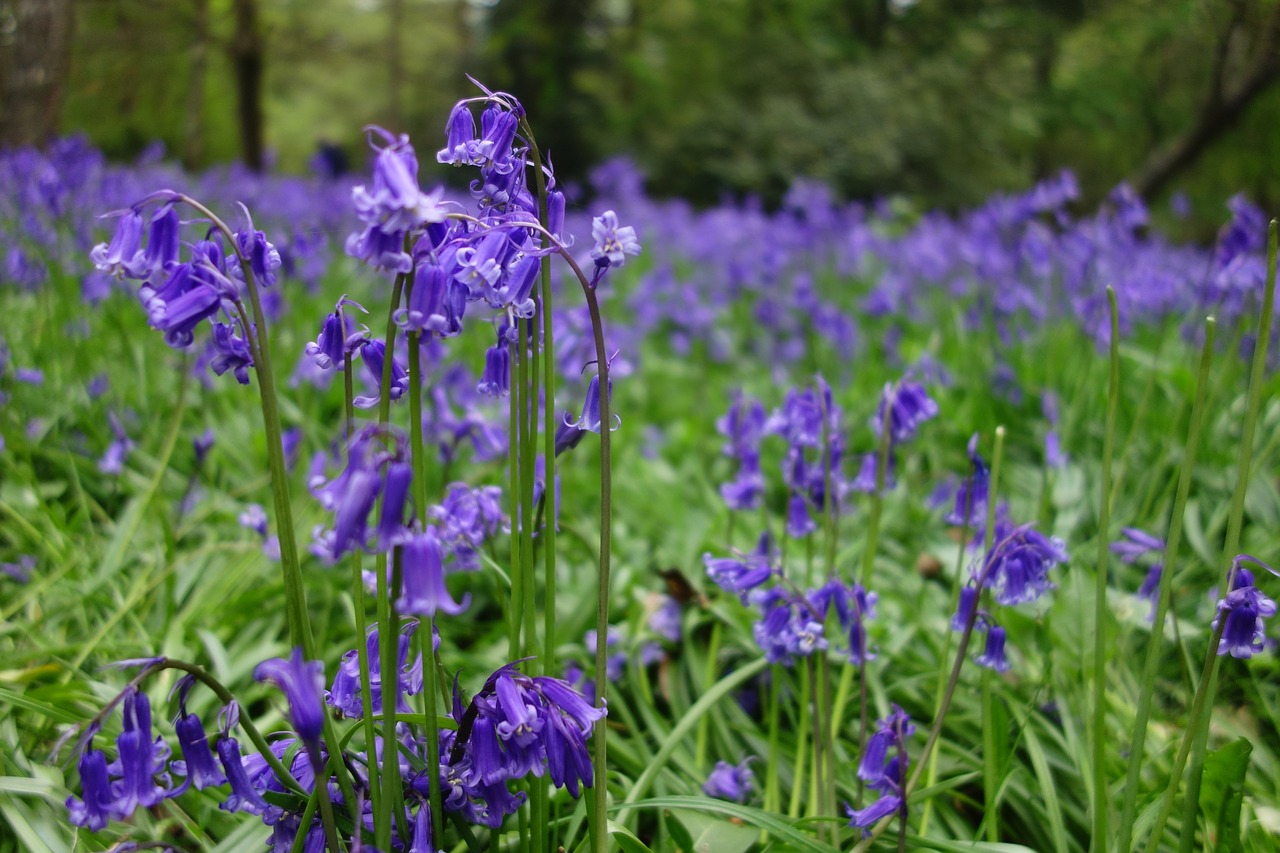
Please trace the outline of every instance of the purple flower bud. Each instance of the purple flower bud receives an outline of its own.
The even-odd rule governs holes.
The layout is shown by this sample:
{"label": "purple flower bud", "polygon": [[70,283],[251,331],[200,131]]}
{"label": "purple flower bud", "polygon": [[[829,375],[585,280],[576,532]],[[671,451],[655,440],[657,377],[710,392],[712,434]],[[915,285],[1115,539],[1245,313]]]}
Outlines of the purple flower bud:
{"label": "purple flower bud", "polygon": [[971,586],[966,586],[960,590],[957,609],[950,622],[951,629],[957,631],[964,631],[967,627],[977,601],[978,590]]}
{"label": "purple flower bud", "polygon": [[466,102],[460,102],[453,108],[446,125],[446,146],[437,153],[437,162],[456,166],[469,165],[482,165],[483,158],[477,159],[476,153],[478,143],[475,122],[469,106]]}
{"label": "purple flower bud", "polygon": [[1219,656],[1227,654],[1237,658],[1247,658],[1261,651],[1265,644],[1265,619],[1276,614],[1276,603],[1255,587],[1252,572],[1238,567],[1240,561],[1244,558],[1259,562],[1242,554],[1236,558],[1236,568],[1233,574],[1232,590],[1217,605],[1218,614],[1211,626],[1216,630],[1224,614],[1226,620],[1217,652]]}
{"label": "purple flower bud", "polygon": [[477,392],[483,395],[493,397],[501,397],[506,395],[509,389],[510,373],[508,346],[500,342],[486,350],[485,365],[479,381],[476,387]]}
{"label": "purple flower bud", "polygon": [[215,747],[231,788],[231,793],[221,805],[220,809],[231,812],[242,811],[261,816],[271,808],[251,782],[244,765],[238,742],[233,737],[222,737]]}
{"label": "purple flower bud", "polygon": [[[589,383],[580,416],[576,422],[569,422],[566,414],[564,422],[568,425],[587,431],[599,433],[601,428],[601,415],[599,374],[592,377]],[[614,423],[610,426],[611,431],[620,427],[620,417],[616,413],[612,416]],[[609,392],[611,397],[612,379],[609,383]]]}
{"label": "purple flower bud", "polygon": [[134,273],[142,269],[134,263],[141,245],[143,226],[141,213],[136,207],[120,212],[116,230],[109,244],[98,244],[90,253],[90,257],[97,269],[115,276],[142,277]]}

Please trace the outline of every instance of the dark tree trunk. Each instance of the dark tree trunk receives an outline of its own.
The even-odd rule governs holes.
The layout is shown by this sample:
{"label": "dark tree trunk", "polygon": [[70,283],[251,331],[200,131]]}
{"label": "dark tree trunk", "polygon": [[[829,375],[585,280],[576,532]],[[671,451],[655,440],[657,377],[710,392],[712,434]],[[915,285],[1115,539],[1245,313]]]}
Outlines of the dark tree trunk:
{"label": "dark tree trunk", "polygon": [[188,84],[182,159],[189,168],[199,166],[203,156],[203,119],[204,93],[209,41],[208,0],[194,0],[193,17],[194,34],[191,49],[191,63]]}
{"label": "dark tree trunk", "polygon": [[1254,100],[1280,76],[1280,7],[1277,7],[1266,23],[1252,62],[1236,81],[1228,84],[1223,82],[1226,59],[1225,45],[1217,58],[1213,71],[1209,96],[1193,124],[1172,140],[1153,152],[1130,180],[1135,190],[1146,198],[1158,193],[1178,174],[1192,165],[1211,144],[1233,127]]}
{"label": "dark tree trunk", "polygon": [[230,45],[232,63],[235,77],[242,158],[247,166],[255,171],[261,171],[264,164],[264,123],[262,105],[262,95],[264,68],[264,43],[258,24],[256,0],[234,0],[235,34]]}
{"label": "dark tree trunk", "polygon": [[70,57],[70,45],[74,24],[70,0],[12,0],[0,3],[0,145],[5,146],[42,143],[57,134]]}

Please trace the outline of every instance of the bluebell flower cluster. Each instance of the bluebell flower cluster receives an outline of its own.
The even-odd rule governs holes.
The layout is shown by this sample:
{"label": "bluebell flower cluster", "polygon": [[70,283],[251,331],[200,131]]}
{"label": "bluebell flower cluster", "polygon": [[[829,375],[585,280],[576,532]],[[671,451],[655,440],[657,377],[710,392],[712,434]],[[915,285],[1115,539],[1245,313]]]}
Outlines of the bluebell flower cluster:
{"label": "bluebell flower cluster", "polygon": [[852,663],[860,664],[874,657],[867,645],[866,620],[874,617],[875,595],[858,584],[849,585],[833,577],[823,586],[803,592],[789,584],[773,550],[769,536],[765,533],[754,551],[729,557],[716,557],[709,553],[703,555],[708,577],[720,587],[759,609],[760,617],[753,626],[753,637],[770,662],[790,665],[796,660],[828,650],[830,643],[826,635],[828,616],[834,612],[837,624],[847,642],[844,652]]}
{"label": "bluebell flower cluster", "polygon": [[717,429],[726,440],[722,453],[738,462],[738,473],[732,481],[721,485],[720,493],[731,510],[748,510],[757,508],[764,492],[765,483],[760,464],[760,445],[764,434],[766,415],[763,405],[758,401],[738,394],[726,415],[717,421]]}
{"label": "bluebell flower cluster", "polygon": [[[921,424],[937,415],[939,410],[935,401],[930,398],[924,386],[908,376],[896,383],[886,383],[876,413],[869,423],[877,440],[887,441],[886,468],[883,479],[885,491],[891,490],[895,484],[896,448],[901,444],[914,438]],[[858,476],[852,487],[857,491],[874,493],[877,487],[876,483],[881,454],[878,448],[863,456]]]}
{"label": "bluebell flower cluster", "polygon": [[856,774],[867,786],[869,790],[877,791],[880,795],[875,802],[859,810],[846,806],[850,819],[850,826],[862,829],[867,835],[871,826],[883,818],[896,814],[905,819],[907,814],[906,783],[909,764],[906,741],[916,729],[904,711],[895,704],[892,713],[877,724],[877,731],[868,739]]}

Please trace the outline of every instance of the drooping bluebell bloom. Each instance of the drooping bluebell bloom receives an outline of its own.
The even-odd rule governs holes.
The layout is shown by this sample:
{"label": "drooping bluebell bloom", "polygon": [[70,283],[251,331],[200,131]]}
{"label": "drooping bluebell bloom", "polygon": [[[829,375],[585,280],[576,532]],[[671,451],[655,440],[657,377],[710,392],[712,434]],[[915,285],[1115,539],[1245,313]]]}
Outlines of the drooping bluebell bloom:
{"label": "drooping bluebell bloom", "polygon": [[995,544],[984,560],[980,575],[980,584],[994,588],[996,602],[1006,606],[1032,602],[1055,586],[1048,580],[1048,572],[1055,566],[1070,561],[1064,543],[1055,537],[1046,537],[1029,525],[1015,527],[1006,521],[997,521],[995,533]]}
{"label": "drooping bluebell bloom", "polygon": [[119,216],[119,221],[110,243],[97,244],[90,253],[90,257],[97,269],[117,277],[126,276],[132,278],[140,277],[145,270],[139,257],[142,242],[143,222],[141,211],[136,207],[105,216]]}
{"label": "drooping bluebell bloom", "polygon": [[746,802],[753,788],[753,775],[749,768],[750,757],[736,766],[722,760],[718,761],[702,787],[703,793],[710,797],[741,803]]}
{"label": "drooping bluebell bloom", "polygon": [[182,752],[182,761],[172,761],[170,766],[173,772],[186,778],[184,789],[188,784],[198,790],[227,783],[226,777],[216,764],[208,742],[208,737],[198,716],[194,714],[183,713],[175,720],[174,727]]}
{"label": "drooping bluebell bloom", "polygon": [[905,818],[907,805],[904,793],[908,764],[905,741],[914,731],[914,726],[900,707],[894,705],[892,714],[877,723],[877,730],[868,741],[858,769],[858,776],[867,783],[868,789],[880,792],[880,799],[859,811],[846,806],[846,812],[851,817],[850,826],[861,828],[866,832],[873,824],[890,815],[898,814]]}
{"label": "drooping bluebell bloom", "polygon": [[1006,658],[1005,645],[1005,630],[997,625],[990,625],[987,631],[985,647],[983,652],[975,658],[975,663],[981,666],[992,669],[1001,673],[1008,671],[1012,667]]}
{"label": "drooping bluebell bloom", "polygon": [[413,474],[412,466],[408,462],[392,461],[387,464],[382,494],[382,505],[380,518],[375,533],[378,549],[387,551],[408,533],[404,523],[404,515]]}
{"label": "drooping bluebell bloom", "polygon": [[617,214],[610,209],[592,220],[592,235],[594,243],[591,255],[597,266],[607,267],[611,266],[618,267],[624,265],[626,255],[637,255],[642,251],[633,226],[620,226]]}
{"label": "drooping bluebell bloom", "polygon": [[807,657],[815,652],[825,650],[829,644],[825,636],[825,627],[803,602],[794,601],[776,588],[766,593],[767,600],[762,602],[763,616],[753,626],[753,637],[769,662],[790,665],[795,657]]}
{"label": "drooping bluebell bloom", "polygon": [[307,744],[318,744],[323,726],[324,713],[322,697],[324,690],[323,662],[317,661],[305,661],[301,648],[294,648],[290,659],[274,658],[261,663],[254,669],[254,678],[258,681],[271,681],[284,692],[289,706],[289,717],[295,731]]}
{"label": "drooping bluebell bloom", "polygon": [[1138,528],[1127,527],[1122,529],[1122,539],[1111,544],[1110,550],[1119,556],[1123,562],[1133,564],[1146,555],[1161,555],[1165,548],[1165,543],[1159,538]]}
{"label": "drooping bluebell bloom", "polygon": [[125,459],[135,444],[129,437],[122,422],[114,412],[108,411],[108,423],[113,435],[113,440],[99,460],[98,467],[103,474],[117,475],[122,472]]}
{"label": "drooping bluebell bloom", "polygon": [[165,772],[169,749],[161,737],[152,738],[150,702],[145,695],[132,686],[125,694],[123,705],[124,728],[117,738],[118,759],[109,769],[117,770],[121,778],[113,788],[116,798],[115,810],[122,816],[127,816],[140,806],[149,808],[162,802],[171,791],[154,781],[156,774]]}
{"label": "drooping bluebell bloom", "polygon": [[680,602],[675,598],[669,595],[664,595],[659,605],[650,613],[647,624],[650,629],[671,643],[678,643],[682,636],[682,614]]}
{"label": "drooping bluebell bloom", "polygon": [[573,449],[580,443],[587,431],[580,428],[568,422],[568,412],[557,426],[554,436],[554,455],[557,457],[563,453]]}
{"label": "drooping bluebell bloom", "polygon": [[150,224],[148,240],[141,262],[147,273],[162,272],[170,265],[177,262],[180,248],[180,231],[181,225],[175,205],[170,202],[160,206],[153,215]]}
{"label": "drooping bluebell bloom", "polygon": [[[370,144],[376,151],[372,187],[358,186],[352,189],[352,202],[360,221],[385,233],[402,235],[412,229],[429,223],[445,221],[448,210],[442,205],[443,187],[425,194],[418,185],[418,163],[416,155],[407,135],[394,136],[382,128],[371,126],[365,129],[370,132]],[[373,133],[380,135],[387,144],[379,149],[373,142]]]}
{"label": "drooping bluebell bloom", "polygon": [[223,810],[232,812],[243,811],[260,816],[271,808],[250,780],[237,740],[233,737],[223,736],[215,746],[226,777],[232,791],[219,807]]}
{"label": "drooping bluebell bloom", "polygon": [[1159,600],[1159,591],[1163,568],[1162,564],[1156,562],[1149,569],[1137,593],[1137,597],[1148,602],[1150,606],[1147,621],[1154,622],[1155,615]]}
{"label": "drooping bluebell bloom", "polygon": [[455,483],[450,485],[442,503],[429,509],[430,516],[438,522],[440,542],[453,554],[455,567],[464,570],[474,570],[480,567],[479,551],[483,544],[503,530],[507,519],[501,508],[501,490],[495,486],[472,488],[464,483]]}
{"label": "drooping bluebell bloom", "polygon": [[763,584],[772,577],[774,570],[770,563],[767,551],[762,554],[757,548],[757,551],[739,556],[718,558],[709,553],[702,555],[708,577],[724,590],[738,595],[745,601],[747,593]]}
{"label": "drooping bluebell bloom", "polygon": [[67,798],[66,804],[72,824],[96,832],[104,828],[112,817],[122,820],[126,816],[117,810],[105,754],[89,746],[79,758],[78,767],[83,798],[78,798],[73,795]]}
{"label": "drooping bluebell bloom", "polygon": [[[363,409],[369,409],[379,404],[381,396],[381,386],[386,356],[386,346],[384,340],[372,339],[363,343],[359,349],[377,393],[368,396],[362,395],[354,399],[354,406]],[[409,389],[409,380],[407,369],[394,355],[391,360],[391,372],[390,397],[392,401],[399,400]]]}
{"label": "drooping bluebell bloom", "polygon": [[[409,293],[407,307],[397,310],[394,320],[400,327],[413,331],[432,333],[443,337],[456,334],[461,328],[460,320],[466,305],[465,286],[457,282],[442,265],[429,258],[418,263],[411,292]],[[461,296],[461,300],[455,299],[455,291]]]}
{"label": "drooping bluebell bloom", "polygon": [[977,602],[978,592],[977,588],[973,586],[965,586],[960,590],[956,612],[951,616],[950,629],[963,632],[967,627]]}
{"label": "drooping bluebell bloom", "polygon": [[220,376],[230,370],[241,385],[249,384],[249,368],[255,366],[248,341],[236,335],[236,328],[234,324],[214,322],[213,327],[212,347],[217,354],[210,363],[210,368],[215,374]]}
{"label": "drooping bluebell bloom", "polygon": [[788,503],[786,525],[787,534],[793,538],[801,538],[817,530],[817,524],[811,517],[805,497],[798,493],[794,493]]}
{"label": "drooping bluebell bloom", "polygon": [[740,511],[758,508],[763,497],[765,488],[765,480],[760,468],[759,453],[747,450],[740,458],[739,472],[734,479],[720,486],[720,494],[730,509]]}
{"label": "drooping bluebell bloom", "polygon": [[896,444],[912,439],[920,424],[938,415],[938,407],[920,384],[904,379],[895,384],[886,383],[877,412],[871,423],[875,435],[879,438],[887,425],[891,441]]}
{"label": "drooping bluebell bloom", "polygon": [[1235,558],[1232,575],[1232,589],[1217,605],[1217,615],[1211,626],[1217,631],[1221,618],[1226,618],[1217,652],[1219,656],[1227,654],[1237,658],[1247,658],[1261,651],[1265,645],[1265,619],[1275,615],[1277,607],[1275,602],[1255,587],[1253,573],[1239,566],[1244,559],[1269,569],[1266,565],[1247,555],[1240,555]]}
{"label": "drooping bluebell bloom", "polygon": [[[879,452],[869,452],[862,457],[858,474],[850,485],[851,490],[868,494],[875,494],[877,485],[877,473],[879,461]],[[888,455],[883,487],[885,491],[892,490],[896,485],[895,469],[896,465],[896,456],[891,448]]]}
{"label": "drooping bluebell bloom", "polygon": [[741,459],[748,455],[758,455],[758,449],[765,430],[767,418],[763,405],[757,399],[745,397],[739,392],[725,415],[717,421],[716,427],[718,432],[726,438],[722,453],[732,458]]}
{"label": "drooping bluebell bloom", "polygon": [[978,436],[976,432],[970,439],[967,450],[971,465],[971,474],[962,483],[956,493],[952,510],[944,519],[947,524],[975,527],[985,518],[989,491],[989,473],[986,464],[977,451]]}
{"label": "drooping bluebell bloom", "polygon": [[485,396],[494,397],[503,397],[508,393],[510,381],[510,362],[508,346],[501,341],[486,350],[484,370],[476,387],[477,392]]}
{"label": "drooping bluebell bloom", "polygon": [[403,541],[402,570],[403,585],[402,592],[396,603],[397,609],[403,613],[433,617],[438,610],[454,616],[462,612],[469,606],[470,594],[464,596],[461,602],[455,602],[449,593],[445,581],[444,554],[434,528],[429,527],[423,532],[410,535]]}
{"label": "drooping bluebell bloom", "polygon": [[480,152],[474,117],[468,103],[464,101],[454,105],[446,124],[446,146],[437,152],[437,162],[457,167],[464,165],[476,166],[483,165],[485,158]]}
{"label": "drooping bluebell bloom", "polygon": [[367,333],[362,332],[353,333],[343,308],[349,305],[367,313],[361,304],[347,298],[345,293],[335,305],[334,311],[326,316],[316,340],[307,344],[304,350],[305,354],[312,359],[318,367],[324,370],[344,370],[346,358],[368,338]]}
{"label": "drooping bluebell bloom", "polygon": [[[590,380],[584,400],[582,411],[578,419],[570,422],[567,413],[563,419],[566,424],[585,431],[599,433],[601,428],[600,384],[598,373]],[[620,416],[616,413],[612,413],[613,424],[609,427],[611,431],[619,428],[621,421]],[[609,393],[611,399],[612,380],[609,380]]]}

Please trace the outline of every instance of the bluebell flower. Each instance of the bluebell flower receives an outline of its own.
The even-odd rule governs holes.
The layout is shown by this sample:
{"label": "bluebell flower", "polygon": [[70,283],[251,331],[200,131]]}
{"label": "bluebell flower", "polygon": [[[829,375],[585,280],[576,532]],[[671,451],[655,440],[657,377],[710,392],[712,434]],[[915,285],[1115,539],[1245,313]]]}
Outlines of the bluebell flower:
{"label": "bluebell flower", "polygon": [[978,592],[977,588],[972,586],[965,586],[960,590],[956,613],[951,617],[950,626],[952,630],[963,632],[968,625],[977,602]]}
{"label": "bluebell flower", "polygon": [[[370,132],[370,144],[377,152],[374,166],[372,187],[356,186],[352,191],[352,203],[361,221],[388,234],[402,234],[414,228],[433,222],[443,222],[449,211],[442,205],[443,187],[428,194],[422,191],[418,184],[418,163],[416,155],[407,135],[394,136],[382,128],[372,126],[366,129]],[[372,136],[375,132],[382,137],[386,145],[380,148],[374,145]]]}
{"label": "bluebell flower", "polygon": [[216,355],[210,363],[210,368],[215,374],[220,376],[230,370],[241,385],[249,384],[249,368],[255,366],[249,344],[245,339],[236,335],[235,331],[236,327],[232,324],[214,322],[213,327],[212,345]]}
{"label": "bluebell flower", "polygon": [[486,349],[484,370],[476,387],[477,392],[485,396],[494,397],[503,397],[508,393],[510,381],[510,362],[508,346],[500,341],[495,345]]}
{"label": "bluebell flower", "polygon": [[466,305],[466,287],[455,280],[442,265],[426,259],[418,264],[412,289],[408,296],[407,307],[398,309],[394,318],[397,325],[412,331],[432,333],[444,337],[457,334],[461,329],[461,321]]}
{"label": "bluebell flower", "polygon": [[361,305],[343,295],[336,304],[333,312],[326,316],[316,340],[307,344],[304,350],[305,354],[312,359],[318,367],[324,370],[342,370],[349,355],[367,339],[367,333],[352,333],[350,322],[343,310],[345,306],[351,306],[367,313]]}
{"label": "bluebell flower", "polygon": [[593,219],[592,232],[594,243],[591,256],[598,266],[623,266],[626,255],[637,255],[642,251],[633,226],[619,226],[617,214],[610,210]]}
{"label": "bluebell flower", "polygon": [[984,652],[975,658],[975,662],[979,665],[1002,673],[1008,671],[1011,667],[1006,657],[1005,648],[1005,630],[995,624],[988,627]]}
{"label": "bluebell flower", "polygon": [[454,602],[445,584],[444,554],[434,528],[429,528],[423,532],[409,535],[402,544],[402,593],[396,602],[397,609],[403,613],[433,617],[438,610],[454,616],[462,612],[469,606],[470,596],[466,594],[461,602]]}
{"label": "bluebell flower", "polygon": [[682,615],[680,602],[676,599],[669,595],[663,595],[659,604],[648,617],[648,628],[671,643],[678,643],[682,636]]}
{"label": "bluebell flower", "polygon": [[97,269],[117,277],[126,276],[132,278],[140,278],[144,268],[140,263],[139,255],[142,241],[143,223],[141,212],[138,208],[131,208],[106,216],[118,216],[119,220],[114,234],[110,242],[96,245],[90,253],[90,257]]}
{"label": "bluebell flower", "polygon": [[1160,556],[1165,548],[1165,543],[1159,538],[1138,528],[1127,527],[1122,529],[1122,539],[1111,544],[1110,550],[1119,556],[1124,563],[1133,563],[1150,554]]}
{"label": "bluebell flower", "polygon": [[877,723],[877,731],[868,739],[857,775],[866,782],[869,789],[881,793],[877,801],[858,811],[846,806],[851,826],[863,829],[865,833],[875,823],[888,816],[898,814],[905,818],[907,805],[904,796],[908,765],[905,741],[914,731],[914,726],[900,707],[894,705],[892,714]]}
{"label": "bluebell flower", "polygon": [[108,411],[108,423],[113,435],[113,440],[99,460],[98,467],[103,474],[117,475],[122,472],[125,459],[135,444],[129,437],[122,423],[115,413]]}
{"label": "bluebell flower", "polygon": [[746,802],[753,788],[753,776],[749,768],[750,757],[736,766],[722,760],[718,762],[702,787],[703,793],[710,797],[741,803]]}
{"label": "bluebell flower", "polygon": [[[580,416],[576,421],[570,422],[567,413],[564,418],[564,423],[582,430],[599,433],[601,427],[600,383],[598,374],[592,376],[588,386]],[[619,414],[612,413],[613,424],[609,427],[611,431],[617,429],[621,422]],[[609,380],[609,392],[611,399],[612,380]]]}
{"label": "bluebell flower", "polygon": [[66,800],[70,820],[73,825],[86,828],[93,832],[104,829],[111,818],[123,819],[126,815],[117,810],[106,757],[101,751],[89,747],[84,750],[78,762],[78,768],[83,798],[78,798],[73,795]]}
{"label": "bluebell flower", "polygon": [[150,223],[148,241],[141,260],[142,267],[149,273],[162,272],[177,261],[180,247],[180,229],[181,225],[174,203],[167,203],[160,206],[153,215]]}
{"label": "bluebell flower", "polygon": [[112,787],[116,797],[115,812],[122,817],[132,814],[137,807],[152,807],[163,801],[170,791],[155,781],[155,775],[164,772],[169,751],[162,738],[152,736],[150,703],[145,695],[132,686],[125,694],[123,705],[124,728],[117,738],[118,760],[109,768],[118,771],[121,780]]}
{"label": "bluebell flower", "polygon": [[[854,491],[871,494],[876,492],[879,457],[878,452],[872,452],[864,455],[861,460],[859,472],[849,487]],[[883,486],[885,491],[892,490],[896,485],[895,469],[896,465],[896,458],[892,448],[888,454]]]}
{"label": "bluebell flower", "polygon": [[231,789],[230,794],[219,807],[223,810],[232,812],[243,811],[260,816],[271,808],[251,781],[244,765],[244,762],[237,739],[224,735],[215,746],[226,777]]}
{"label": "bluebell flower", "polygon": [[1163,565],[1155,562],[1149,569],[1137,593],[1137,598],[1148,602],[1150,606],[1147,621],[1154,622],[1155,614],[1158,605],[1160,584],[1163,571]]}
{"label": "bluebell flower", "polygon": [[[362,693],[358,650],[350,650],[343,655],[331,687],[325,694],[325,702],[346,717],[359,720],[363,715]],[[423,657],[419,654],[414,656],[413,663],[409,662],[412,637],[421,625],[416,619],[402,626],[398,645],[395,693],[397,709],[404,714],[412,711],[404,697],[419,694],[423,685]],[[383,712],[383,698],[390,683],[382,675],[378,625],[374,625],[368,632],[366,638],[366,650],[370,671],[370,701],[372,713],[376,716]],[[438,646],[438,634],[435,639]]]}
{"label": "bluebell flower", "polygon": [[188,784],[198,790],[227,783],[226,777],[216,764],[208,742],[208,737],[198,716],[184,712],[174,721],[175,730],[182,752],[182,760],[170,762],[174,773],[186,777],[184,787]]}
{"label": "bluebell flower", "polygon": [[996,543],[984,560],[980,583],[994,589],[996,602],[1006,606],[1032,602],[1055,586],[1048,580],[1048,572],[1059,563],[1066,563],[1069,559],[1064,543],[1059,539],[1044,536],[1029,525],[1014,527],[1006,522],[997,522]]}
{"label": "bluebell flower", "polygon": [[982,523],[986,513],[989,487],[989,474],[987,466],[977,450],[977,436],[976,432],[970,439],[967,450],[971,465],[971,474],[962,483],[956,493],[952,510],[944,519],[947,524],[975,527]]}
{"label": "bluebell flower", "polygon": [[[375,394],[367,396],[363,395],[355,397],[353,402],[356,408],[370,409],[379,404],[381,396],[381,386],[386,355],[386,346],[383,340],[373,339],[364,342],[359,350],[374,384]],[[410,381],[405,366],[393,355],[391,366],[390,400],[399,400],[408,390]]]}
{"label": "bluebell flower", "polygon": [[1217,605],[1217,614],[1212,626],[1217,631],[1220,619],[1225,618],[1217,654],[1221,656],[1227,654],[1237,658],[1247,658],[1261,651],[1265,644],[1265,619],[1276,614],[1276,603],[1255,587],[1253,572],[1239,567],[1242,561],[1247,560],[1268,569],[1264,564],[1247,555],[1239,555],[1234,559],[1232,589]]}
{"label": "bluebell flower", "polygon": [[763,584],[771,578],[774,572],[766,554],[762,555],[758,552],[737,557],[718,558],[709,553],[702,555],[708,577],[724,590],[736,594],[745,599],[747,593]]}
{"label": "bluebell flower", "polygon": [[878,439],[884,428],[888,427],[890,439],[894,443],[901,443],[913,438],[920,424],[938,415],[938,407],[920,384],[905,379],[896,384],[886,383],[876,415],[872,421],[872,428]]}
{"label": "bluebell flower", "polygon": [[313,745],[318,743],[323,727],[324,712],[322,699],[324,688],[323,664],[318,661],[304,661],[301,648],[295,648],[289,660],[274,658],[261,663],[254,669],[254,678],[258,681],[271,681],[284,692],[289,706],[289,717],[295,731],[306,742]]}
{"label": "bluebell flower", "polygon": [[803,495],[794,492],[788,503],[786,525],[787,534],[794,538],[802,538],[817,530],[817,525],[811,517],[806,500]]}

